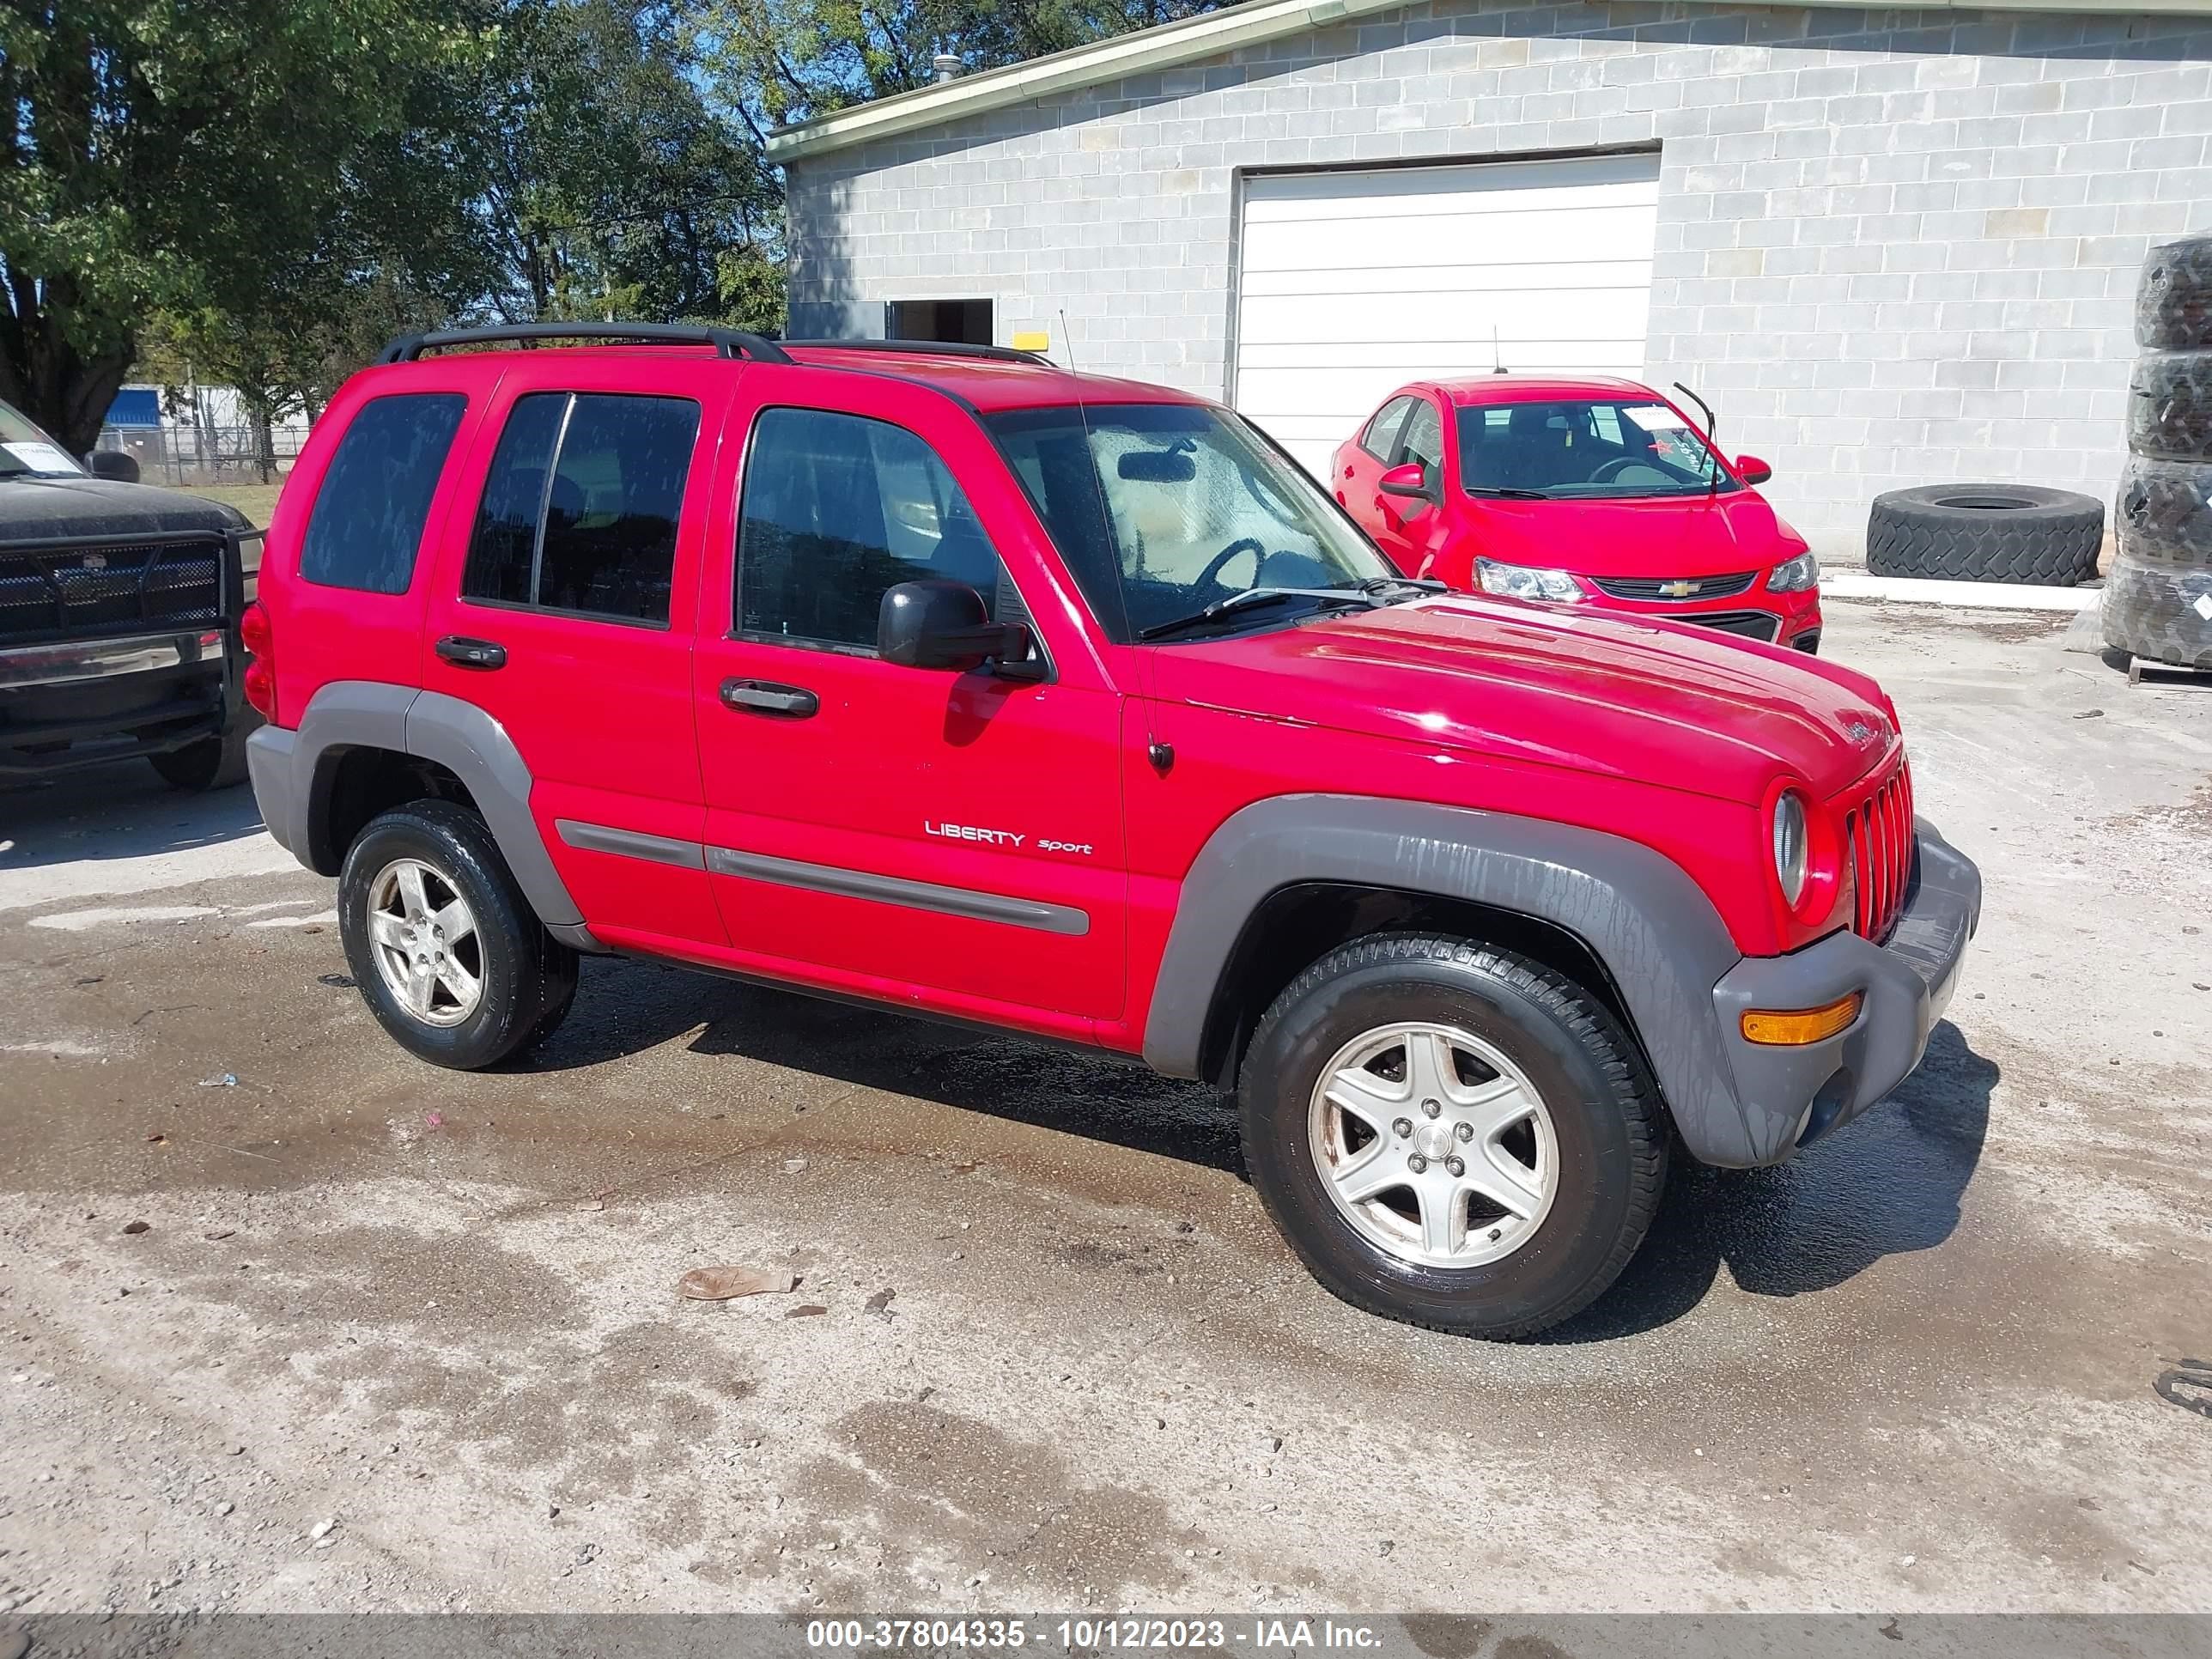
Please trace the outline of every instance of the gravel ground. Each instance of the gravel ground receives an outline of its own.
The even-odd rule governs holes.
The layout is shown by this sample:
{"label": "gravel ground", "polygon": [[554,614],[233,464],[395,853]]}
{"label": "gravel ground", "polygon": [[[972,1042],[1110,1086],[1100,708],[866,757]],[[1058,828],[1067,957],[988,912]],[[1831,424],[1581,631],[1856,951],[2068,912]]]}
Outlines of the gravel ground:
{"label": "gravel ground", "polygon": [[[624,962],[589,963],[576,1014],[527,1067],[477,1078],[435,1073],[385,1041],[343,975],[327,883],[299,871],[261,834],[246,791],[191,802],[124,769],[0,799],[0,1610],[1255,1607],[2212,1611],[2201,1507],[2212,1482],[2212,1420],[2160,1399],[2154,1379],[2212,1348],[2212,692],[2128,688],[2100,659],[2061,650],[2063,620],[1836,605],[1827,648],[1881,675],[1903,707],[1923,809],[1984,866],[1989,904],[1960,994],[1923,1067],[1891,1101],[1782,1171],[1679,1174],[1654,1239],[1616,1291],[1547,1342],[1490,1347],[1377,1322],[1328,1299],[1293,1262],[1239,1178],[1232,1124],[1205,1092],[1111,1064]],[[796,1275],[793,1291],[719,1304],[678,1298],[687,1269],[726,1262]]]}

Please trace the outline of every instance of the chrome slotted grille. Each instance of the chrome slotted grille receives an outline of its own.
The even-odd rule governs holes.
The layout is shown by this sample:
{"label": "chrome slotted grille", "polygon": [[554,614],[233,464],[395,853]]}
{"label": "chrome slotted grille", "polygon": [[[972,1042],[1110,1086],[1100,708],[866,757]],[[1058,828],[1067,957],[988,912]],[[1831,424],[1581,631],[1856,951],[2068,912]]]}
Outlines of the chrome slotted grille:
{"label": "chrome slotted grille", "polygon": [[1916,846],[1910,766],[1900,757],[1844,815],[1845,858],[1854,882],[1853,931],[1874,942],[1883,943],[1895,926],[1909,888]]}

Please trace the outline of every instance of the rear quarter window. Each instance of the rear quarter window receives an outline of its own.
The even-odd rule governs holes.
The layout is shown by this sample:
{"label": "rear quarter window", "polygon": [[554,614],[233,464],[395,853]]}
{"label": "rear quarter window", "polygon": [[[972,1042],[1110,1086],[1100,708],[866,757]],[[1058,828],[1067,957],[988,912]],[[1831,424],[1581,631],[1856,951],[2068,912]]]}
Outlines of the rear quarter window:
{"label": "rear quarter window", "polygon": [[467,403],[459,393],[401,393],[372,398],[356,411],[320,483],[304,538],[298,568],[301,579],[320,585],[384,594],[402,594],[410,586],[433,496]]}

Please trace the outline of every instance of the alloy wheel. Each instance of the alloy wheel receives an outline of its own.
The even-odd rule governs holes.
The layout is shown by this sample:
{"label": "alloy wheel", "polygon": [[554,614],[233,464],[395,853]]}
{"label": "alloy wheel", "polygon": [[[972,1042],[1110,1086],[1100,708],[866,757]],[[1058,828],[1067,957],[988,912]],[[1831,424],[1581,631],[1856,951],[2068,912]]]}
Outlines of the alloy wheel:
{"label": "alloy wheel", "polygon": [[1517,1251],[1540,1231],[1559,1188],[1559,1152],[1552,1114],[1527,1076],[1497,1047],[1456,1026],[1414,1021],[1374,1028],[1344,1045],[1321,1072],[1309,1105],[1309,1143],[1317,1173],[1337,1209],[1366,1243],[1403,1261],[1427,1267],[1463,1268],[1494,1262]]}

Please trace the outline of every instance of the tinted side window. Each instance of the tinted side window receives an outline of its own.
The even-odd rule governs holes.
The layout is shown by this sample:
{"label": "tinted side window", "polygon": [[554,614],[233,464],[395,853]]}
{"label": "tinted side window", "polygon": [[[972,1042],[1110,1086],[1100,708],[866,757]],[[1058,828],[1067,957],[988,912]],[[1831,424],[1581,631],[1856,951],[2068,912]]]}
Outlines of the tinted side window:
{"label": "tinted side window", "polygon": [[992,600],[999,583],[999,560],[964,495],[936,453],[915,434],[886,422],[831,411],[783,408],[764,410],[757,419],[746,464],[742,502],[734,624],[741,634],[873,651],[882,594],[898,582],[938,577],[965,582]]}
{"label": "tinted side window", "polygon": [[343,436],[319,487],[303,541],[300,561],[301,579],[318,584],[386,594],[404,593],[410,583],[433,495],[465,407],[466,398],[459,393],[392,394],[369,400],[358,410]]}
{"label": "tinted side window", "polygon": [[1414,401],[1409,397],[1399,397],[1389,401],[1370,421],[1362,434],[1361,447],[1380,460],[1389,456],[1398,426]]}
{"label": "tinted side window", "polygon": [[491,464],[477,514],[461,589],[465,597],[508,604],[532,604],[538,534],[552,459],[569,402],[568,393],[532,394],[519,399],[510,412]]}
{"label": "tinted side window", "polygon": [[690,399],[607,394],[538,393],[518,399],[503,432],[484,486],[463,582],[464,597],[619,620],[666,623],[682,499],[698,430],[700,407]]}

